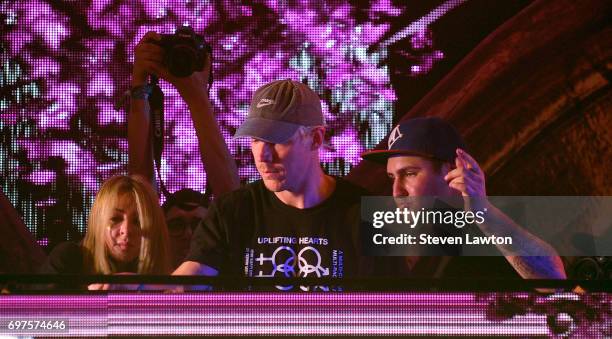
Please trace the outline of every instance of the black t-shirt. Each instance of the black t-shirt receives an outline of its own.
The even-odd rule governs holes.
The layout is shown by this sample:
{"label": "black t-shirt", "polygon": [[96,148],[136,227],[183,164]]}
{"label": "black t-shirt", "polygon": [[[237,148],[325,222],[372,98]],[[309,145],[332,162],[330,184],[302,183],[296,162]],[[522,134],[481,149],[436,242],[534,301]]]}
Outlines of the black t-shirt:
{"label": "black t-shirt", "polygon": [[418,261],[410,273],[410,276],[415,278],[466,279],[474,278],[479,279],[522,279],[519,275],[503,256],[422,256]]}
{"label": "black t-shirt", "polygon": [[47,274],[79,274],[83,273],[83,254],[81,246],[73,242],[64,242],[55,246],[44,263],[39,270],[40,273]]}
{"label": "black t-shirt", "polygon": [[[44,264],[39,268],[39,273],[46,274],[83,274],[87,273],[84,267],[84,250],[82,246],[73,242],[67,241],[61,243],[54,247]],[[127,264],[126,272],[136,273],[138,270],[138,259],[136,259],[128,265]]]}
{"label": "black t-shirt", "polygon": [[361,196],[368,195],[367,191],[336,177],[336,189],[330,197],[318,206],[306,209],[299,209],[286,205],[279,200],[274,193],[269,191],[261,180],[219,198],[211,205],[206,219],[197,228],[192,239],[191,248],[186,260],[199,262],[216,269],[224,276],[268,277],[374,277],[378,276],[449,277],[519,277],[503,257],[453,257],[449,260],[438,257],[422,257],[414,272],[409,272],[403,257],[367,257],[362,255],[360,208]]}
{"label": "black t-shirt", "polygon": [[[498,279],[502,278],[507,279],[521,279],[521,277],[501,254],[495,245],[481,245],[478,249],[484,253],[497,253],[497,256],[464,256],[463,245],[438,245],[438,248],[428,248],[433,253],[437,253],[437,255],[427,256],[420,257],[417,263],[410,271],[410,277],[427,278],[434,278],[467,279],[471,278]],[[464,237],[467,232],[473,236],[483,237],[484,235],[480,229],[475,227],[466,232],[466,228],[460,229],[446,225],[428,225],[427,232],[434,236],[459,236]],[[444,211],[448,210],[454,213],[458,210],[439,200],[436,203],[437,210]]]}
{"label": "black t-shirt", "polygon": [[312,208],[300,209],[285,204],[278,199],[275,194],[267,189],[261,180],[250,184],[243,188],[218,198],[208,211],[208,216],[195,231],[187,260],[196,261],[216,269],[223,275],[254,277],[327,277],[334,278],[369,276],[375,272],[375,267],[369,263],[371,259],[361,255],[359,232],[360,222],[360,204],[361,196],[367,194],[364,190],[336,177],[336,188],[330,197],[320,204]]}
{"label": "black t-shirt", "polygon": [[[47,259],[39,269],[39,273],[44,274],[84,274],[83,263],[83,251],[81,246],[76,243],[67,241],[56,245],[52,250]],[[34,289],[45,290],[83,290],[87,289],[87,285],[82,285],[72,282],[66,282],[64,283],[41,285],[43,284],[33,286]]]}

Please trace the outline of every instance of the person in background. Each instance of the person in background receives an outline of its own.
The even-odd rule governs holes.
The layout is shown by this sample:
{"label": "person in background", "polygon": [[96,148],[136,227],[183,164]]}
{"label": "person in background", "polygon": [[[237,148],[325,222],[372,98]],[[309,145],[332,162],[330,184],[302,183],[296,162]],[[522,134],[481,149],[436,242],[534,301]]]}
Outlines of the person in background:
{"label": "person in background", "polygon": [[465,151],[465,141],[448,122],[436,117],[416,118],[403,122],[394,128],[390,134],[387,150],[374,150],[363,153],[362,158],[386,165],[388,175],[392,183],[393,196],[399,207],[408,207],[412,197],[463,197],[466,210],[488,210],[486,222],[479,224],[479,228],[485,235],[512,236],[514,240],[513,245],[496,245],[498,250],[505,260],[500,257],[455,257],[449,258],[421,256],[406,257],[406,262],[413,275],[425,275],[437,277],[468,277],[483,276],[500,277],[507,260],[515,272],[506,271],[505,275],[518,275],[525,279],[565,279],[566,275],[562,262],[554,248],[513,221],[501,211],[488,202],[485,185],[485,175],[475,159]]}
{"label": "person in background", "polygon": [[[217,197],[239,188],[240,183],[236,164],[228,149],[212,110],[208,95],[209,76],[211,67],[210,57],[207,58],[203,69],[186,77],[177,77],[171,74],[163,62],[164,50],[156,42],[160,41],[161,35],[155,32],[147,32],[137,45],[134,52],[134,65],[132,73],[130,111],[128,119],[129,173],[143,176],[155,186],[155,182],[151,136],[151,118],[148,100],[148,76],[154,75],[172,84],[187,104],[197,137],[202,161],[206,170],[207,181],[213,196]],[[170,229],[171,248],[175,264],[182,262],[189,247],[192,225],[204,217],[205,211],[200,207],[190,210],[189,204],[194,202],[190,197],[200,193],[193,191],[186,195],[182,189],[176,193],[167,197],[168,201],[181,201],[184,197],[188,200],[186,205],[172,203],[165,208],[167,223],[174,229]]]}
{"label": "person in background", "polygon": [[182,189],[169,196],[162,206],[165,215],[169,233],[173,267],[178,267],[183,261],[188,253],[192,235],[197,226],[205,217],[207,213],[209,204],[209,199],[206,195],[191,189]]}
{"label": "person in background", "polygon": [[[64,242],[54,248],[39,273],[58,274],[150,274],[161,275],[170,273],[171,269],[167,226],[155,192],[145,178],[134,176],[115,176],[105,181],[97,194],[89,216],[87,230],[84,238],[80,243]],[[108,284],[94,284],[87,286],[91,290],[111,288]]]}
{"label": "person in background", "polygon": [[30,273],[36,271],[46,259],[46,255],[26,226],[20,215],[4,192],[0,188],[0,232],[3,236],[0,239],[0,273]]}

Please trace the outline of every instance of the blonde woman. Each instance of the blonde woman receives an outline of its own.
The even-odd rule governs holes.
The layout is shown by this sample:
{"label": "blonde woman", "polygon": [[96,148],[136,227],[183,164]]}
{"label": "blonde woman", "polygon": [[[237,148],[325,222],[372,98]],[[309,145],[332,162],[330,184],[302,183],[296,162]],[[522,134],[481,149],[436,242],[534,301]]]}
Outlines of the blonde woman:
{"label": "blonde woman", "polygon": [[[42,273],[95,274],[167,274],[171,271],[168,244],[168,234],[164,216],[156,195],[151,187],[143,178],[136,176],[115,176],[104,182],[96,197],[90,213],[86,235],[80,245],[69,242],[63,243],[54,248],[42,269]],[[109,285],[93,284],[88,289],[108,289]]]}

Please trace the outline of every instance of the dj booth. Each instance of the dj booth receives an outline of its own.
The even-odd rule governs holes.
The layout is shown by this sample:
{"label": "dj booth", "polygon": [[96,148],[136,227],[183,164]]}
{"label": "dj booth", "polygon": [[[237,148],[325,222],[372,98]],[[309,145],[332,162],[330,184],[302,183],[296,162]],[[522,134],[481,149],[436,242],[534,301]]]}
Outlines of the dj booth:
{"label": "dj booth", "polygon": [[[210,291],[187,292],[149,291],[61,291],[56,292],[28,290],[4,276],[5,288],[16,291],[0,296],[0,334],[20,336],[97,336],[130,335],[142,336],[229,335],[352,335],[375,336],[402,335],[435,336],[539,336],[610,337],[612,329],[612,298],[608,286],[600,283],[568,281],[518,281],[514,282],[466,280],[457,281],[409,280],[349,282],[345,291],[305,291],[280,292],[258,291],[264,284],[244,281],[245,286],[238,286],[234,280],[232,287],[214,288]],[[110,279],[114,284],[135,282],[138,276],[114,276]],[[179,277],[182,283],[194,284],[198,277]],[[168,277],[144,277],[150,283],[168,279]]]}

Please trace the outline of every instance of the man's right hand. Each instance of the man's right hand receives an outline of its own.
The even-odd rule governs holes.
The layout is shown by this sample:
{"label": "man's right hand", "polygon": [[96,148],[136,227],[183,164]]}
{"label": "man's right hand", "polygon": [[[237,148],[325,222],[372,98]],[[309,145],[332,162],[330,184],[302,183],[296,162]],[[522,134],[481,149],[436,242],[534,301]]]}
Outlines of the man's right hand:
{"label": "man's right hand", "polygon": [[[219,274],[217,270],[209,266],[192,261],[186,261],[181,264],[171,275],[195,275],[212,276],[216,276]],[[175,293],[184,292],[185,290],[194,291],[208,291],[212,290],[212,286],[206,285],[190,285],[186,286],[173,286],[165,291],[171,293]]]}
{"label": "man's right hand", "polygon": [[184,261],[171,275],[197,275],[212,276],[216,276],[219,274],[217,270],[209,266],[193,261]]}

